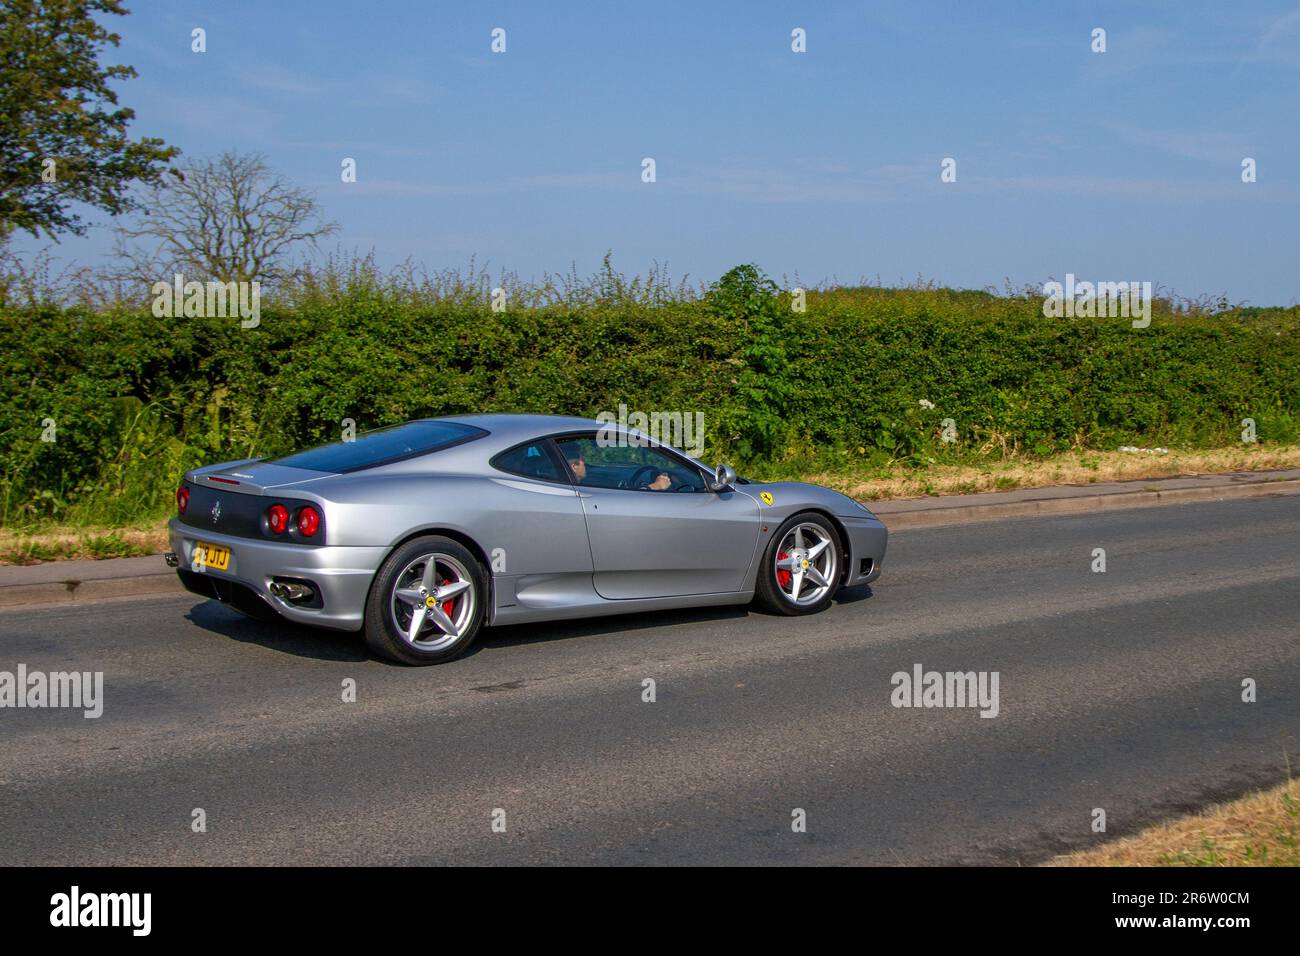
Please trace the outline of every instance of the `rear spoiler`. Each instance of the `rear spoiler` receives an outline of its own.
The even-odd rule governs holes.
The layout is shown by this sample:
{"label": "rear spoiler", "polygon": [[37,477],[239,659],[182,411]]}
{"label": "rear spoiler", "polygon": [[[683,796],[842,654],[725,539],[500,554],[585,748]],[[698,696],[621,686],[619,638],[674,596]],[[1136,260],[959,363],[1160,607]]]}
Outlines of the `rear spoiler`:
{"label": "rear spoiler", "polygon": [[261,495],[282,487],[333,476],[331,472],[322,472],[267,463],[260,459],[246,459],[235,462],[229,462],[194,470],[185,476],[193,485],[240,494]]}

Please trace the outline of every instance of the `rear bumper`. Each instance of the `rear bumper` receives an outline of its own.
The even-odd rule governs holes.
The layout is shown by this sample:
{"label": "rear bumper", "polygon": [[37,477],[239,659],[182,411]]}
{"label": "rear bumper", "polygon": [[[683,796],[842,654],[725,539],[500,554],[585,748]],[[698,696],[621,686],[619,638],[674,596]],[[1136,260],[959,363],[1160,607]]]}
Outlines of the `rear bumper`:
{"label": "rear bumper", "polygon": [[864,516],[838,517],[846,531],[849,540],[848,573],[844,582],[844,587],[852,587],[870,583],[880,576],[888,541],[888,530],[878,518]]}
{"label": "rear bumper", "polygon": [[[363,624],[364,608],[375,572],[388,554],[385,547],[304,547],[206,532],[172,519],[169,523],[170,546],[178,559],[178,573],[183,584],[194,593],[220,600],[255,616],[262,606],[294,622],[345,630],[359,630]],[[278,577],[310,581],[319,597],[319,607],[296,606],[271,594],[270,583]],[[194,545],[198,540],[230,549],[231,557],[226,571],[193,568]]]}

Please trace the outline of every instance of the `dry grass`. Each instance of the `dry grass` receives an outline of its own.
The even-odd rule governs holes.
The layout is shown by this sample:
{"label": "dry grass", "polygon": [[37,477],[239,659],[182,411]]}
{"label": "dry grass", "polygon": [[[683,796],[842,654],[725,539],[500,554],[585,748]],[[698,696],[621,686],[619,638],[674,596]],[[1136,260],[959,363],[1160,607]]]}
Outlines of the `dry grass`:
{"label": "dry grass", "polygon": [[1057,858],[1046,865],[1059,866],[1300,866],[1300,781],[1292,780],[1276,788],[1213,807],[1204,812],[1150,828],[1135,836],[1110,843],[1093,850],[1082,851]]}
{"label": "dry grass", "polygon": [[52,560],[112,558],[154,554],[167,550],[167,536],[165,522],[161,520],[154,524],[128,528],[53,528],[33,533],[23,533],[0,529],[0,565],[30,565]]}
{"label": "dry grass", "polygon": [[[1171,451],[1164,455],[1112,452],[1071,452],[1046,460],[1014,459],[977,465],[936,465],[921,470],[901,464],[866,478],[860,473],[817,473],[806,476],[805,480],[830,487],[863,501],[951,494],[963,494],[1058,485],[1083,485],[1099,482],[1300,467],[1300,446],[1245,446],[1205,451]],[[77,558],[105,558],[159,553],[167,549],[167,538],[164,519],[128,528],[90,528],[56,527],[27,533],[0,529],[0,565],[32,564],[44,561]]]}
{"label": "dry grass", "polygon": [[1246,446],[1200,451],[1171,450],[1166,454],[1111,452],[1070,452],[1045,460],[1013,459],[976,465],[936,465],[920,470],[901,465],[867,478],[859,474],[827,473],[809,475],[806,480],[829,487],[860,500],[902,499],[936,495],[965,494],[1062,485],[1084,485],[1103,482],[1280,469],[1300,467],[1300,446]]}

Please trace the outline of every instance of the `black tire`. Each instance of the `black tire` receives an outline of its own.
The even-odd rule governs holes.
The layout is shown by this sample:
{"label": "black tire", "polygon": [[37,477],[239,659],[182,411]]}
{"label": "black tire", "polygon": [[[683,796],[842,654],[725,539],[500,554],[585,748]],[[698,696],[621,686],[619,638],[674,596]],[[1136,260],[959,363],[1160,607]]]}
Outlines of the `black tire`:
{"label": "black tire", "polygon": [[[820,514],[812,512],[804,512],[792,516],[783,523],[764,549],[757,575],[755,590],[755,599],[760,608],[771,613],[788,616],[797,616],[817,613],[829,606],[839,589],[846,560],[839,534],[829,520]],[[826,591],[814,601],[804,604],[793,602],[782,585],[776,565],[778,553],[787,536],[798,526],[815,526],[829,543],[827,549],[833,553],[834,567]],[[806,589],[801,589],[801,594],[806,593]]]}
{"label": "black tire", "polygon": [[[390,660],[411,665],[426,665],[446,662],[464,653],[473,642],[485,618],[489,590],[486,572],[475,556],[457,541],[442,536],[426,535],[412,540],[394,550],[377,572],[366,603],[363,633],[367,644],[374,653]],[[436,646],[420,647],[418,641],[413,643],[399,627],[396,618],[398,612],[393,610],[394,591],[400,577],[409,577],[411,563],[431,553],[450,559],[464,569],[472,591],[472,601],[458,636],[447,635],[435,630],[427,640]],[[438,561],[435,565],[454,570],[454,564]],[[463,616],[454,612],[453,617]]]}

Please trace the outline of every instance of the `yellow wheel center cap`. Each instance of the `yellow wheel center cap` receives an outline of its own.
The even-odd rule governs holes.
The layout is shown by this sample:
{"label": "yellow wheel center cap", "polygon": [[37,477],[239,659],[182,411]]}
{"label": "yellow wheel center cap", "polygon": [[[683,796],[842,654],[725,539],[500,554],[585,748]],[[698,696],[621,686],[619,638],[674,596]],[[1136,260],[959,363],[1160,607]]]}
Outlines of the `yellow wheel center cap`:
{"label": "yellow wheel center cap", "polygon": [[431,609],[435,607],[437,602],[434,596],[428,596],[425,601],[426,607]]}
{"label": "yellow wheel center cap", "polygon": [[804,569],[808,569],[810,562],[806,559],[802,561],[802,566]]}

